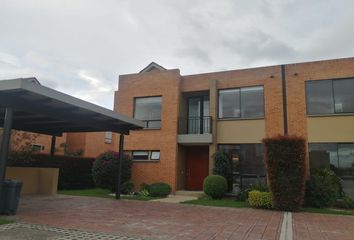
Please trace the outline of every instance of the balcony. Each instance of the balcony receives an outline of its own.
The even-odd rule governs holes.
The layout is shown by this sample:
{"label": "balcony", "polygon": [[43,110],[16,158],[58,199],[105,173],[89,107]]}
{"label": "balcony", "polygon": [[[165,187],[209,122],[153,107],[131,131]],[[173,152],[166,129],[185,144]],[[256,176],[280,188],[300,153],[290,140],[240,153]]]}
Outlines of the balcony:
{"label": "balcony", "polygon": [[179,121],[178,139],[177,142],[181,144],[189,145],[196,144],[208,144],[212,143],[212,120],[211,116],[204,116],[202,117],[194,117],[180,118]]}

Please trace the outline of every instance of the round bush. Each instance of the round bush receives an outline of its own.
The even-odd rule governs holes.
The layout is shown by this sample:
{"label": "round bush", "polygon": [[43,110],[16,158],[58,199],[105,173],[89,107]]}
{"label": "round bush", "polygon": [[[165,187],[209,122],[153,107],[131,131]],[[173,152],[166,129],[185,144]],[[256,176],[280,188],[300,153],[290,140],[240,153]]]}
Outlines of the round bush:
{"label": "round bush", "polygon": [[[113,192],[115,191],[118,177],[119,157],[119,153],[111,151],[109,151],[102,154],[97,157],[93,164],[92,171],[92,176],[96,186],[102,188],[111,190]],[[129,155],[123,155],[122,164],[121,178],[121,182],[122,186],[126,186],[124,184],[130,180],[131,176],[131,171],[132,163],[131,159]]]}
{"label": "round bush", "polygon": [[217,175],[210,175],[204,179],[203,186],[203,190],[205,194],[213,198],[213,199],[217,199],[223,197],[223,196],[226,192],[228,188],[227,182],[225,178],[223,176]]}
{"label": "round bush", "polygon": [[165,183],[154,183],[150,185],[149,186],[149,193],[151,197],[167,197],[171,192],[171,186],[169,184]]}
{"label": "round bush", "polygon": [[306,203],[307,205],[320,208],[329,207],[333,205],[341,194],[341,189],[342,189],[340,180],[332,170],[326,169],[321,169],[313,171],[311,175],[311,179],[307,182],[306,197]]}

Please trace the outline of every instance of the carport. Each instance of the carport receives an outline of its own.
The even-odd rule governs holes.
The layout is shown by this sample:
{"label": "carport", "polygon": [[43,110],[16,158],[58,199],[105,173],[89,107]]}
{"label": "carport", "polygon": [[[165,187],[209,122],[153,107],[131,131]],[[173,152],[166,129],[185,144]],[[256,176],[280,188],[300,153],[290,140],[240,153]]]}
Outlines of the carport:
{"label": "carport", "polygon": [[[0,160],[0,197],[2,192],[3,183],[5,176],[9,150],[10,137],[12,129],[42,134],[51,135],[52,139],[50,155],[54,155],[56,137],[60,136],[64,133],[77,132],[102,132],[109,131],[120,134],[119,143],[119,159],[122,159],[124,144],[124,135],[128,135],[130,130],[139,129],[143,128],[144,124],[140,121],[125,116],[107,109],[41,85],[36,78],[21,78],[16,79],[0,81],[0,126],[3,126],[3,133],[1,145]],[[116,198],[120,200],[120,178],[118,177],[116,194]],[[121,163],[118,174],[120,177],[121,171]]]}

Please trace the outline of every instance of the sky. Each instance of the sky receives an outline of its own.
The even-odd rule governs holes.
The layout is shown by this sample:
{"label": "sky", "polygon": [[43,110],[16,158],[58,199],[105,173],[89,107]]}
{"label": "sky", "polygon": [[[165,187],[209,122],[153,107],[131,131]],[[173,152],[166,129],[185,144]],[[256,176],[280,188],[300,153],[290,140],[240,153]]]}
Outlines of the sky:
{"label": "sky", "polygon": [[112,109],[114,93],[118,88],[118,75],[136,73],[153,61],[168,69],[180,69],[182,75],[299,62],[354,56],[354,1],[350,0],[192,0],[151,0],[147,1],[123,0],[0,0],[0,79],[35,77],[44,85],[102,106]]}

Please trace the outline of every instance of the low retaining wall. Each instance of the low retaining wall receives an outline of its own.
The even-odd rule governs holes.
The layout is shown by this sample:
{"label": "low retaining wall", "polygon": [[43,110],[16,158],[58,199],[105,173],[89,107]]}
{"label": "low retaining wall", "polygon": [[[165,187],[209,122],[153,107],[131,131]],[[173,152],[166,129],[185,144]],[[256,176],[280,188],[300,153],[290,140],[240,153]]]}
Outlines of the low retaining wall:
{"label": "low retaining wall", "polygon": [[21,195],[32,194],[40,194],[53,195],[57,193],[59,172],[59,168],[40,168],[18,167],[7,167],[6,174],[6,179],[13,179],[18,180],[23,182],[22,190],[21,191]]}

